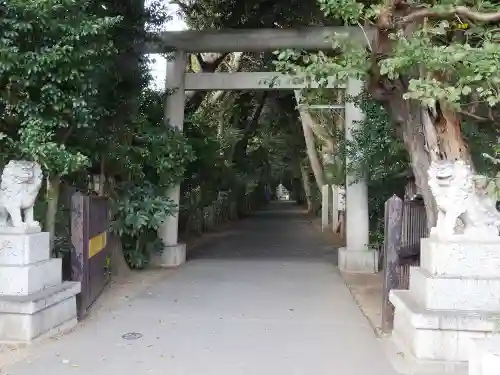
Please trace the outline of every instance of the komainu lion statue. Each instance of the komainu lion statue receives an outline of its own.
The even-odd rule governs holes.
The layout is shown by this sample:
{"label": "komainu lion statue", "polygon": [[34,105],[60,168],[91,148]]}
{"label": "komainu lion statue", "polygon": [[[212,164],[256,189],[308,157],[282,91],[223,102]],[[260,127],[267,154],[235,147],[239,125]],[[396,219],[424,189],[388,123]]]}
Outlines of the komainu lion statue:
{"label": "komainu lion statue", "polygon": [[39,227],[39,223],[34,220],[33,208],[42,183],[43,175],[40,165],[36,162],[11,160],[4,168],[1,176],[0,193],[0,227],[14,227],[18,228]]}
{"label": "komainu lion statue", "polygon": [[[486,195],[484,184],[479,183],[484,176],[475,176],[469,165],[462,161],[438,161],[432,163],[429,169],[429,186],[435,198],[438,209],[437,226],[431,229],[431,235],[443,238],[449,238],[457,235],[478,240],[499,238],[500,214],[496,209],[494,201]],[[463,233],[457,233],[458,218],[463,225]]]}

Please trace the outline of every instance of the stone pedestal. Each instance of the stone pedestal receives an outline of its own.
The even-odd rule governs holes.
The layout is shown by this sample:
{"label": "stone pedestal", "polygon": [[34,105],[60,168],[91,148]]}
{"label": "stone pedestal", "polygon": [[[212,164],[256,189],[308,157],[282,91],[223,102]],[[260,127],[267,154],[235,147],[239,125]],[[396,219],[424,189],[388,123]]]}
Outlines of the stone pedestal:
{"label": "stone pedestal", "polygon": [[27,343],[43,335],[47,335],[71,328],[77,323],[76,296],[80,291],[80,283],[74,282],[62,282],[62,274],[61,259],[51,259],[49,247],[49,233],[41,232],[37,233],[13,234],[0,234],[0,342],[7,343]]}
{"label": "stone pedestal", "polygon": [[344,247],[338,249],[338,265],[339,269],[343,272],[358,273],[376,273],[378,270],[378,252],[372,249],[366,249],[358,251],[349,249]]}
{"label": "stone pedestal", "polygon": [[467,361],[473,344],[473,340],[491,337],[498,327],[500,312],[500,240],[480,242],[457,238],[453,240],[445,241],[432,238],[423,239],[421,245],[421,266],[410,270],[410,290],[393,290],[390,294],[390,300],[395,307],[394,327],[392,335],[394,341],[400,346],[400,350],[414,356],[418,359],[456,362]]}
{"label": "stone pedestal", "polygon": [[498,375],[500,372],[500,338],[498,337],[481,340],[474,340],[471,347],[469,362],[469,375]]}
{"label": "stone pedestal", "polygon": [[179,266],[186,262],[186,244],[182,243],[178,243],[180,244],[169,246],[164,246],[161,252],[152,255],[150,261],[152,265],[156,267],[167,268],[174,268]]}

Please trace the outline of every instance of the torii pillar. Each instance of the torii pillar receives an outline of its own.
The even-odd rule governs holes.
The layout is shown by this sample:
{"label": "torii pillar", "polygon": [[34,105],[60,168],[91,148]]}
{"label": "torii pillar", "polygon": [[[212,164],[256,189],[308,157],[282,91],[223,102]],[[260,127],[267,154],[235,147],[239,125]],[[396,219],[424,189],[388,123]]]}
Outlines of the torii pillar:
{"label": "torii pillar", "polygon": [[[164,120],[165,126],[172,126],[182,131],[184,119],[185,97],[185,88],[184,81],[187,62],[187,52],[177,50],[167,59],[166,78],[166,84],[167,94],[165,106]],[[153,264],[165,267],[177,267],[186,261],[186,245],[178,242],[178,227],[179,215],[178,211],[180,199],[180,183],[168,191],[167,195],[177,207],[175,213],[167,218],[165,222],[160,226],[158,233],[164,244],[163,251],[153,258]]]}
{"label": "torii pillar", "polygon": [[[377,252],[368,248],[369,240],[369,222],[368,193],[366,181],[362,179],[355,180],[353,176],[346,175],[346,204],[345,213],[346,247],[340,248],[338,255],[338,264],[341,271],[359,273],[372,273],[377,272],[378,264],[378,259]],[[345,138],[348,141],[353,139],[353,133],[359,126],[359,122],[362,121],[364,116],[360,107],[354,103],[345,101]],[[363,91],[363,85],[362,81],[354,79],[349,79],[346,90],[346,95],[356,97]],[[350,163],[347,158],[346,163]]]}

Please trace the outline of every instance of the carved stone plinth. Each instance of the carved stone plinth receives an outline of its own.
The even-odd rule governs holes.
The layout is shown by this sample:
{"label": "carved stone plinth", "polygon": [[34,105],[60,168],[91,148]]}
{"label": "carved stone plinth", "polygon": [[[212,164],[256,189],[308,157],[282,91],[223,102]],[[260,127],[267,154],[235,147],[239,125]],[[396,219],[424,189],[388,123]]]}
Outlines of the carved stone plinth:
{"label": "carved stone plinth", "polygon": [[483,241],[469,240],[458,237],[448,240],[439,240],[435,238],[423,239],[421,246],[421,266],[410,270],[410,290],[392,290],[389,299],[395,307],[394,326],[392,337],[402,351],[421,360],[430,360],[459,362],[468,360],[474,339],[480,339],[490,337],[497,331],[500,313],[500,239]]}
{"label": "carved stone plinth", "polygon": [[70,282],[62,282],[62,276],[61,259],[50,259],[49,242],[49,232],[22,234],[0,234],[0,342],[7,343],[27,343],[39,337],[56,333],[63,329],[71,329],[76,323],[76,301],[75,297],[80,291],[80,283]]}

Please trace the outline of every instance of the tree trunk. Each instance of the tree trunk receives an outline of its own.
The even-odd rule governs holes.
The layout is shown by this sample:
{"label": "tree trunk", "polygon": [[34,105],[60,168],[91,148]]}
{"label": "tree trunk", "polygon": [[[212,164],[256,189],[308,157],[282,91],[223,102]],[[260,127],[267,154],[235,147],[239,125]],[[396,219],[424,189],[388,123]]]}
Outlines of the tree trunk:
{"label": "tree trunk", "polygon": [[306,112],[300,111],[302,125],[307,152],[308,157],[315,179],[317,185],[319,190],[321,191],[323,185],[325,185],[324,173],[317,151],[313,132],[310,123],[311,119]]}
{"label": "tree trunk", "polygon": [[469,148],[462,136],[460,121],[458,113],[449,105],[441,101],[436,107],[436,112],[437,116],[434,122],[439,146],[441,159],[456,161],[457,160],[463,160],[466,162],[471,164],[471,157]]}
{"label": "tree trunk", "polygon": [[[200,54],[196,55],[201,69],[201,72],[206,73],[214,73],[227,56],[230,53],[224,53],[222,54],[210,54],[203,56]],[[203,102],[207,95],[207,92],[201,91],[194,91],[186,93],[186,106],[185,113],[192,113],[196,112]]]}
{"label": "tree trunk", "polygon": [[56,219],[58,210],[58,204],[60,192],[60,182],[61,184],[60,176],[55,176],[51,178],[47,177],[47,190],[46,192],[47,206],[45,222],[45,231],[49,232],[50,238],[49,242],[51,252],[54,248],[55,236]]}
{"label": "tree trunk", "polygon": [[301,177],[303,185],[306,200],[308,213],[313,213],[312,192],[309,178],[309,174],[306,168],[303,164],[300,164]]}
{"label": "tree trunk", "polygon": [[437,207],[433,196],[428,185],[428,170],[430,166],[430,159],[425,147],[425,138],[423,132],[422,124],[420,120],[421,116],[415,113],[409,116],[408,120],[402,124],[403,136],[403,140],[410,159],[412,170],[418,190],[423,197],[426,210],[427,224],[428,230],[436,225],[437,217]]}
{"label": "tree trunk", "polygon": [[113,277],[124,278],[128,277],[132,273],[125,259],[121,242],[120,237],[116,234],[111,234],[109,237],[109,245],[111,253],[111,272]]}
{"label": "tree trunk", "polygon": [[[461,133],[459,117],[456,111],[445,102],[437,102],[434,108],[427,107],[415,100],[404,100],[403,95],[408,89],[409,77],[400,76],[399,78],[392,80],[380,73],[379,62],[393,53],[393,40],[390,36],[393,24],[392,19],[396,10],[397,2],[389,2],[387,7],[381,11],[376,23],[378,28],[373,45],[371,69],[367,89],[375,100],[379,101],[387,110],[391,118],[401,129],[405,146],[409,154],[412,168],[416,184],[425,201],[428,229],[435,227],[437,218],[437,207],[433,196],[428,186],[428,171],[431,161],[442,159],[455,161],[460,159],[471,163],[470,153]],[[408,24],[404,31],[409,37],[414,29],[412,24]],[[417,68],[413,75],[417,76],[423,73]]]}
{"label": "tree trunk", "polygon": [[98,195],[102,197],[105,195],[105,183],[106,179],[105,168],[105,156],[103,153],[101,156],[100,171],[99,180],[99,184]]}
{"label": "tree trunk", "polygon": [[430,145],[426,145],[426,133],[432,134],[432,127],[425,123],[425,118],[422,105],[417,100],[403,100],[403,92],[395,90],[389,95],[383,96],[382,100],[377,98],[386,109],[390,117],[399,129],[398,129],[410,158],[411,165],[418,191],[422,196],[425,204],[428,230],[436,225],[437,217],[437,209],[435,201],[428,185],[428,170],[430,166],[430,157],[428,152],[428,148],[435,148],[436,140],[429,139]]}
{"label": "tree trunk", "polygon": [[249,119],[245,116],[238,117],[238,122],[240,122],[242,118],[247,118],[245,126],[243,129],[239,128],[242,132],[242,138],[236,142],[233,153],[231,159],[236,166],[244,166],[247,160],[246,155],[248,144],[256,132],[257,131],[260,118],[263,109],[265,105],[268,93],[264,92],[260,97],[257,102],[257,106],[252,109],[253,111]]}
{"label": "tree trunk", "polygon": [[[314,135],[312,128],[313,124],[313,120],[308,112],[299,109],[300,118],[303,130],[307,153],[311,168],[313,172],[317,186],[320,191],[322,190],[322,186],[325,185],[324,172],[320,161],[318,155],[315,142]],[[297,104],[299,104],[298,92],[295,90],[295,96]]]}

